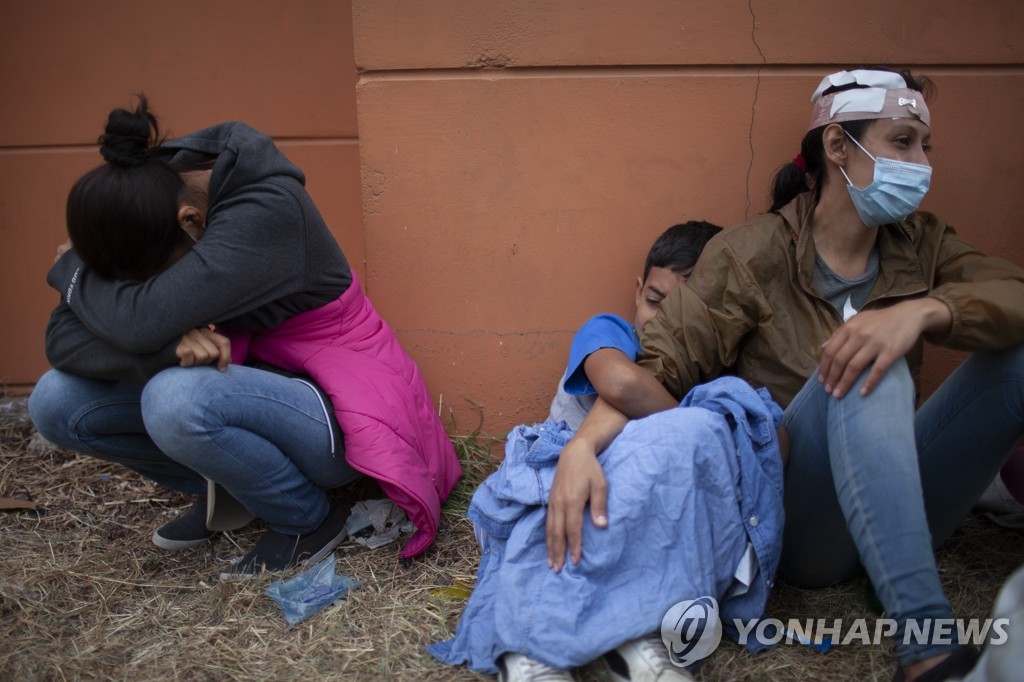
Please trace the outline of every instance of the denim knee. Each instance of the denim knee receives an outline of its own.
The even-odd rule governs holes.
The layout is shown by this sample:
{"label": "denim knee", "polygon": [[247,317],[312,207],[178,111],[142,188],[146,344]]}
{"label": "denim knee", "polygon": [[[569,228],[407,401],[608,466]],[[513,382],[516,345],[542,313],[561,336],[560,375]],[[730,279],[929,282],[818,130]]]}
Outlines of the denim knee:
{"label": "denim knee", "polygon": [[174,367],[162,371],[151,378],[142,391],[141,404],[142,416],[147,432],[162,450],[170,454],[180,450],[179,445],[205,433],[202,422],[210,398],[214,391],[211,373],[219,374],[216,369],[204,367],[181,368]]}
{"label": "denim knee", "polygon": [[58,370],[49,370],[37,382],[28,399],[28,411],[34,427],[46,440],[63,447],[71,447],[73,438],[71,437],[70,412],[75,403],[71,384],[75,378]]}
{"label": "denim knee", "polygon": [[[915,387],[908,363],[905,358],[899,357],[890,367],[876,386],[871,395],[876,395],[881,399],[889,398],[894,399],[907,399],[913,404],[915,397]],[[870,370],[865,370],[858,379],[854,389],[850,391],[851,395],[859,391],[860,387],[866,379]]]}

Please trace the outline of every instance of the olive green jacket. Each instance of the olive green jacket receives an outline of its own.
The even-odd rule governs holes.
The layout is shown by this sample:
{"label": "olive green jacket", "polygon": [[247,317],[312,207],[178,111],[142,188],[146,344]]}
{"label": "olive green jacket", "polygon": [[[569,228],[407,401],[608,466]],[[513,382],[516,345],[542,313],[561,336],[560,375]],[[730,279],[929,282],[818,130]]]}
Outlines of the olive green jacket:
{"label": "olive green jacket", "polygon": [[[818,366],[821,346],[843,322],[839,312],[816,292],[812,279],[816,253],[809,225],[815,202],[807,192],[775,213],[766,214],[722,232],[709,242],[686,285],[680,286],[662,301],[659,314],[644,327],[641,342],[643,353],[640,362],[678,399],[696,385],[729,372],[759,386],[767,387],[777,402],[786,407]],[[930,213],[916,212],[902,222],[878,227],[880,274],[862,310],[881,308],[905,300],[929,296],[945,302],[953,316],[948,334],[928,337],[930,342],[967,351],[1000,349],[1024,342],[1024,269],[1002,259],[986,256],[958,236],[952,227]],[[924,345],[921,339],[906,357],[917,387]]]}

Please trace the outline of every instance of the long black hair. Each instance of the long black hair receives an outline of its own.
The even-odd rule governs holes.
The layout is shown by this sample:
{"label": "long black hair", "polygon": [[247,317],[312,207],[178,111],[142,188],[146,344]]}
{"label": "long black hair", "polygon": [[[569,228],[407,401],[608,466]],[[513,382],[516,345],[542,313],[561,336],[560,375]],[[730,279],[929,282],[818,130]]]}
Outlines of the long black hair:
{"label": "long black hair", "polygon": [[157,117],[150,110],[146,96],[140,93],[134,110],[119,108],[110,112],[104,132],[98,140],[105,163],[82,176],[73,186],[67,199],[66,216],[69,236],[84,264],[104,278],[144,280],[165,267],[174,250],[188,246],[189,238],[180,228],[177,219],[179,202],[187,192],[179,173],[183,170],[170,167],[158,145],[162,142]]}
{"label": "long black hair", "polygon": [[[805,171],[792,162],[779,168],[774,176],[771,189],[772,202],[769,212],[776,212],[803,192],[813,191],[816,199],[819,195],[825,178],[826,167],[823,146],[823,133],[826,126],[821,126],[810,131],[805,135],[801,143],[800,154],[803,158]],[[893,69],[882,67],[857,67],[864,69],[897,73],[903,77],[908,88],[922,93],[926,101],[934,95],[936,90],[932,81],[924,76],[914,76],[910,71]],[[838,122],[850,136],[859,141],[873,119]],[[855,83],[827,88],[823,95],[864,87]]]}

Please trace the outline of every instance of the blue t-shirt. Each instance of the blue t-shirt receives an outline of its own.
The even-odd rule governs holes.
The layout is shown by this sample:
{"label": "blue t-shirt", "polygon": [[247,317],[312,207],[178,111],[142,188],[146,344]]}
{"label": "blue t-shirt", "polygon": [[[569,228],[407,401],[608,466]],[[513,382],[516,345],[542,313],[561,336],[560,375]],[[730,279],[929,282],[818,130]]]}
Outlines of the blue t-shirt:
{"label": "blue t-shirt", "polygon": [[578,428],[596,400],[596,391],[584,372],[584,362],[591,353],[604,348],[613,348],[621,351],[632,361],[636,361],[640,353],[640,344],[632,325],[618,315],[602,314],[591,318],[578,330],[572,341],[567,369],[560,381],[547,418],[554,421],[565,420],[573,430]]}

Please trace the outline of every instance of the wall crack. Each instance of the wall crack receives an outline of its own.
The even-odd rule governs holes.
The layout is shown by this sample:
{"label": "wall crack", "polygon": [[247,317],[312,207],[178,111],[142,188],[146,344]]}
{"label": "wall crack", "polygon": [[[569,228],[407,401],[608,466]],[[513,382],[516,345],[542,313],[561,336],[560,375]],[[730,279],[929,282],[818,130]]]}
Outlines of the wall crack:
{"label": "wall crack", "polygon": [[755,158],[755,152],[753,140],[753,134],[762,69],[766,66],[767,61],[756,37],[757,21],[753,6],[753,0],[748,0],[748,7],[751,17],[751,40],[761,59],[761,63],[757,68],[754,94],[752,99],[750,124],[748,132],[748,143],[750,151],[750,159],[746,176],[745,189],[745,200],[744,219],[748,219],[750,211],[750,180]]}

